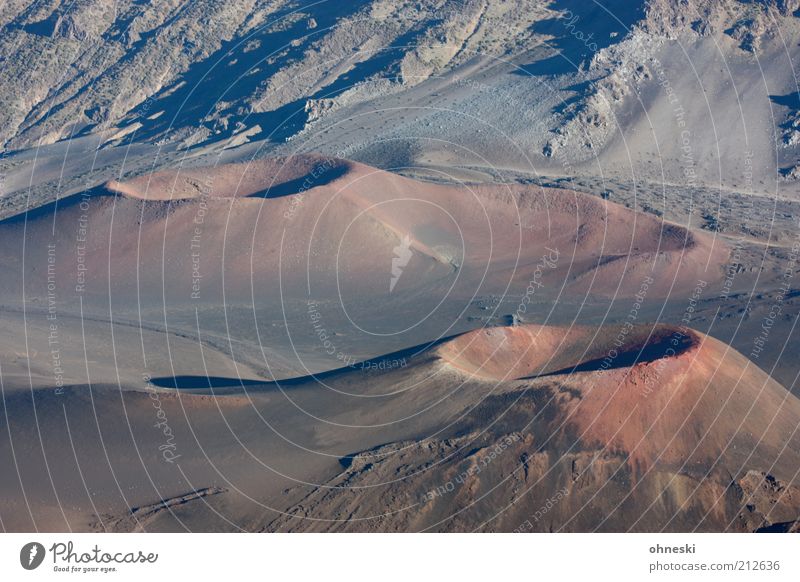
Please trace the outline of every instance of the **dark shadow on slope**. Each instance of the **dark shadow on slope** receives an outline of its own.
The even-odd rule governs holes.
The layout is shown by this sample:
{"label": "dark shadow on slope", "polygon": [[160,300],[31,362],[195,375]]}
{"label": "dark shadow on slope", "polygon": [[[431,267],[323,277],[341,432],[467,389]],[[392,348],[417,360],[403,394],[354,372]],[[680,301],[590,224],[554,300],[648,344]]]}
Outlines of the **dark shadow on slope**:
{"label": "dark shadow on slope", "polygon": [[171,377],[167,376],[150,379],[152,384],[159,387],[183,390],[220,390],[223,395],[250,391],[255,392],[267,392],[284,390],[288,388],[309,387],[321,382],[351,374],[366,374],[370,372],[384,372],[407,367],[414,358],[423,355],[431,349],[460,335],[456,335],[432,341],[367,360],[324,372],[275,381],[265,380],[242,380],[238,378],[195,376],[188,375]]}
{"label": "dark shadow on slope", "polygon": [[[308,119],[306,104],[310,99],[332,99],[359,82],[376,75],[394,79],[399,73],[399,63],[407,47],[417,44],[424,31],[412,30],[396,38],[392,46],[379,49],[325,86],[313,93],[267,111],[257,112],[243,108],[241,103],[257,92],[264,82],[286,65],[301,60],[305,51],[341,19],[354,15],[366,4],[366,0],[358,0],[345,4],[327,3],[314,5],[307,13],[318,23],[314,29],[306,29],[306,19],[301,19],[282,29],[265,29],[243,39],[237,38],[224,44],[218,51],[203,61],[194,65],[148,104],[146,112],[140,107],[119,124],[124,125],[135,120],[145,124],[135,133],[137,141],[153,140],[167,131],[190,127],[207,129],[211,134],[192,147],[228,141],[245,123],[246,128],[261,127],[261,133],[249,136],[250,140],[284,141],[304,128]],[[154,120],[146,120],[147,114],[159,110],[179,113],[162,116]],[[211,123],[207,118],[212,113],[228,118],[225,125]],[[221,77],[234,80],[235,86],[218,82]],[[282,49],[267,62],[262,59],[277,49]],[[303,37],[309,37],[299,44],[293,42]],[[260,43],[259,49],[251,50],[255,43]],[[282,13],[287,14],[294,6]],[[216,110],[221,103],[224,108]]]}
{"label": "dark shadow on slope", "polygon": [[[230,111],[221,110],[217,113],[230,113],[228,126],[209,127],[214,132],[220,132],[210,138],[216,141],[228,139],[235,133],[237,120],[247,118],[247,127],[265,123],[264,115],[242,110],[241,102],[256,92],[265,80],[273,76],[283,65],[301,60],[308,47],[339,20],[353,15],[366,4],[366,0],[356,0],[345,3],[327,2],[321,3],[308,0],[295,3],[269,17],[270,24],[245,37],[237,37],[222,44],[221,48],[207,58],[192,65],[169,86],[165,88],[148,103],[145,111],[141,105],[123,124],[137,119],[145,125],[136,132],[136,141],[145,141],[155,138],[170,129],[189,127],[201,128],[210,125],[203,121],[220,106],[229,107]],[[161,110],[168,112],[155,120],[146,120],[147,114]],[[308,17],[313,17],[317,24],[313,29],[307,28]],[[298,10],[305,17],[297,18],[290,15]],[[281,134],[292,134],[291,128]],[[295,42],[306,37],[301,43]]]}
{"label": "dark shadow on slope", "polygon": [[553,112],[559,114],[563,114],[572,107],[576,106],[591,93],[592,87],[592,83],[588,82],[579,83],[566,87],[566,91],[571,91],[575,94],[562,98],[557,105],[553,108]]}
{"label": "dark shadow on slope", "polygon": [[210,376],[181,375],[172,377],[160,377],[151,379],[151,383],[156,386],[166,388],[171,388],[180,390],[212,388],[230,388],[263,385],[263,381]]}
{"label": "dark shadow on slope", "polygon": [[87,198],[84,197],[84,192],[76,193],[32,209],[22,211],[18,214],[8,217],[0,221],[3,225],[24,223],[27,221],[32,221],[49,215],[56,219],[58,211],[67,209],[80,204],[84,199],[89,199],[89,204],[94,204],[93,199],[97,199],[115,195],[101,186],[97,186],[86,191]]}
{"label": "dark shadow on slope", "polygon": [[[334,166],[315,176],[316,175],[310,173],[291,180],[280,182],[280,181],[266,189],[249,195],[248,197],[252,197],[270,199],[293,195],[309,190],[312,188],[329,184],[347,174],[348,168],[346,164],[333,165]],[[320,162],[319,168],[323,168],[323,162]]]}
{"label": "dark shadow on slope", "polygon": [[755,533],[788,533],[794,531],[800,527],[800,521],[791,521],[787,522],[776,523],[756,529]]}
{"label": "dark shadow on slope", "polygon": [[532,32],[552,37],[548,44],[559,52],[555,55],[523,66],[519,74],[535,76],[559,75],[572,73],[587,63],[595,53],[624,39],[631,27],[644,17],[644,3],[638,0],[555,0],[547,7],[561,13],[560,17],[540,21],[534,24]]}
{"label": "dark shadow on slope", "polygon": [[578,365],[539,375],[534,377],[543,377],[576,373],[627,368],[637,364],[653,362],[661,359],[674,357],[685,352],[695,345],[697,340],[691,335],[684,335],[680,337],[673,334],[656,338],[640,348],[621,349],[613,359],[608,353],[601,358],[597,358],[578,364]]}
{"label": "dark shadow on slope", "polygon": [[796,92],[793,92],[785,95],[770,95],[770,99],[774,104],[786,107],[793,111],[800,109],[800,93]]}
{"label": "dark shadow on slope", "polygon": [[392,65],[396,65],[401,60],[403,52],[409,45],[413,46],[421,33],[417,31],[412,31],[398,38],[392,46],[375,51],[369,58],[357,63],[347,72],[317,91],[273,110],[260,113],[252,113],[247,116],[247,127],[258,125],[263,131],[250,139],[278,142],[283,141],[299,132],[305,127],[309,117],[306,107],[308,100],[333,99],[357,83],[382,72],[384,78],[395,79],[400,70],[393,70]]}

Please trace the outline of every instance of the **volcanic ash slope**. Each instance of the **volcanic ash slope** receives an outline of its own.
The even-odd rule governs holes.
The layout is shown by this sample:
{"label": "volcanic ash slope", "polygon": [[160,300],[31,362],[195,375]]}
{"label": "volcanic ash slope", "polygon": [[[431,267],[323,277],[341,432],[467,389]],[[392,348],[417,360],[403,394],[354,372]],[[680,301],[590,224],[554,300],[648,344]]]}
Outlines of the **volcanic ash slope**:
{"label": "volcanic ash slope", "polygon": [[[800,434],[800,401],[737,352],[715,339],[687,329],[662,326],[633,328],[620,343],[613,329],[522,326],[472,331],[436,346],[431,353],[425,392],[451,393],[452,416],[431,437],[383,444],[344,458],[342,472],[267,527],[271,530],[380,531],[438,530],[451,531],[753,531],[763,528],[792,529],[800,515]],[[477,381],[484,388],[481,399],[464,403],[458,390],[473,390]],[[388,372],[371,383],[393,385],[397,372]]]}
{"label": "volcanic ash slope", "polygon": [[[281,297],[294,297],[293,288],[320,297],[351,299],[355,310],[360,298],[388,294],[388,267],[399,245],[407,244],[414,257],[405,268],[396,297],[423,291],[427,296],[469,298],[476,294],[505,293],[521,297],[534,277],[553,297],[562,289],[573,296],[633,297],[647,280],[651,297],[690,293],[699,278],[719,281],[730,250],[720,240],[586,194],[529,185],[442,185],[418,181],[350,161],[300,156],[257,160],[250,163],[156,173],[125,182],[113,182],[91,195],[79,195],[0,224],[0,261],[8,274],[0,284],[0,293],[13,302],[22,296],[20,265],[47,264],[50,245],[56,246],[60,257],[82,256],[85,269],[77,270],[72,260],[57,260],[54,274],[65,289],[79,286],[88,306],[133,300],[162,308],[199,301],[206,304],[264,303]],[[25,275],[25,295],[46,289],[48,272],[34,269]],[[192,297],[197,266],[202,269],[202,294]],[[542,257],[556,260],[541,272]]]}

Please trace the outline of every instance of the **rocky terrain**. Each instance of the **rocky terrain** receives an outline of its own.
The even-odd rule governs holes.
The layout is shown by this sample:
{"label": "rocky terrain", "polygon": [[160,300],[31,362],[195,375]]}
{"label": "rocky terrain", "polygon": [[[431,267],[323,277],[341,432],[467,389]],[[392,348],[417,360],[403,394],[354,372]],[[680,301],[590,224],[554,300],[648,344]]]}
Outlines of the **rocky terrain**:
{"label": "rocky terrain", "polygon": [[[93,134],[104,148],[145,142],[171,150],[238,147],[257,141],[260,149],[312,150],[332,154],[347,147],[347,156],[385,167],[402,164],[517,168],[533,174],[573,175],[600,172],[613,179],[653,179],[681,185],[708,185],[747,192],[771,193],[794,180],[798,142],[796,84],[791,63],[799,32],[793,1],[608,1],[603,4],[560,0],[549,2],[462,0],[323,2],[249,0],[233,3],[215,1],[142,3],[130,0],[77,0],[66,5],[55,0],[5,2],[0,15],[1,102],[0,145],[5,154]],[[478,120],[477,125],[457,122],[461,115]],[[722,126],[730,139],[718,140]]]}

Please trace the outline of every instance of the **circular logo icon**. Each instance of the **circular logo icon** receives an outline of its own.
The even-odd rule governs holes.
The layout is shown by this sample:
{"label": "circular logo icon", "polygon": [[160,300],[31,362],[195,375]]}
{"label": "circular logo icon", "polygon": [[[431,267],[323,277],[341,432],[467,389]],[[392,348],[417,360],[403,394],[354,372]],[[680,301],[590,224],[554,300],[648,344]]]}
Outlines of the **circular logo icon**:
{"label": "circular logo icon", "polygon": [[37,542],[29,542],[23,546],[20,552],[20,562],[23,568],[27,570],[33,570],[40,566],[45,557],[45,549],[43,545]]}

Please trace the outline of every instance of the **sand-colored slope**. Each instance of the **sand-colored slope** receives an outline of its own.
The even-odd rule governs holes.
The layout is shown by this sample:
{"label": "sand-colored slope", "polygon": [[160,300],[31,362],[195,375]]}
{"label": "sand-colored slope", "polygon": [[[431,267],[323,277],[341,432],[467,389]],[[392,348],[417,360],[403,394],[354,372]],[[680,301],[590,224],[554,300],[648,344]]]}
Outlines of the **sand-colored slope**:
{"label": "sand-colored slope", "polygon": [[[429,294],[470,297],[477,292],[505,292],[521,298],[533,278],[544,287],[539,293],[555,295],[564,287],[568,294],[633,297],[646,282],[651,297],[690,291],[698,278],[720,279],[728,250],[718,241],[591,196],[569,191],[518,185],[446,186],[416,181],[356,163],[305,156],[260,160],[247,164],[159,173],[107,186],[116,196],[73,197],[23,217],[0,223],[1,262],[9,275],[0,284],[0,293],[11,301],[21,296],[21,265],[47,265],[49,244],[58,249],[54,272],[63,288],[79,287],[97,300],[130,299],[174,305],[198,300],[209,304],[221,301],[224,289],[227,302],[258,302],[278,299],[282,277],[284,292],[311,283],[312,295],[343,298],[357,304],[358,298],[388,293],[392,264],[405,240],[411,253],[398,292],[425,291]],[[26,272],[26,296],[46,287],[46,268]]]}

